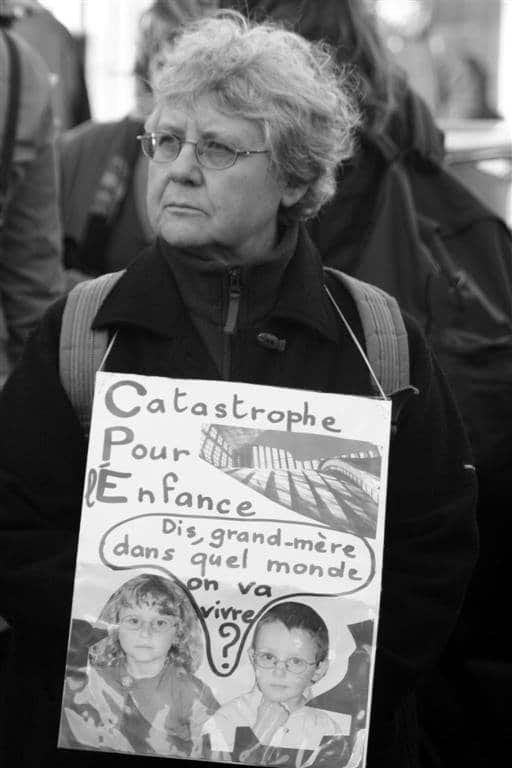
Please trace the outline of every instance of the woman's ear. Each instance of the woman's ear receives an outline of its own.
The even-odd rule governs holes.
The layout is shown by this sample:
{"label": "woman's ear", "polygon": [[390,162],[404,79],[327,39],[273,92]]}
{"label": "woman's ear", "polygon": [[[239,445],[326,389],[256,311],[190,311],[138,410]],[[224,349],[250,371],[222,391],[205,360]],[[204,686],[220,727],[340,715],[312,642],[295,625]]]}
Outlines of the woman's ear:
{"label": "woman's ear", "polygon": [[323,661],[319,662],[312,676],[312,682],[316,683],[326,674],[328,667],[328,660],[324,659]]}
{"label": "woman's ear", "polygon": [[288,208],[293,206],[306,194],[309,185],[306,184],[295,187],[288,186],[283,188],[282,192],[281,203],[283,207]]}

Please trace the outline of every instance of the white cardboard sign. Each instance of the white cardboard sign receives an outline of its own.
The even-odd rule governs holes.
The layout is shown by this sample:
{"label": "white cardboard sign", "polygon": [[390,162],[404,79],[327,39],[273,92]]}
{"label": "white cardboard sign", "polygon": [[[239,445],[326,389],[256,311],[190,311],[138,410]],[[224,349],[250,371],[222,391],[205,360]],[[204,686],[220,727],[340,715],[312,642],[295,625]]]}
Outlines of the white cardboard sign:
{"label": "white cardboard sign", "polygon": [[324,768],[364,766],[380,592],[391,409],[390,401],[218,381],[179,380],[99,372],[96,383],[84,492],[59,747],[256,764]]}

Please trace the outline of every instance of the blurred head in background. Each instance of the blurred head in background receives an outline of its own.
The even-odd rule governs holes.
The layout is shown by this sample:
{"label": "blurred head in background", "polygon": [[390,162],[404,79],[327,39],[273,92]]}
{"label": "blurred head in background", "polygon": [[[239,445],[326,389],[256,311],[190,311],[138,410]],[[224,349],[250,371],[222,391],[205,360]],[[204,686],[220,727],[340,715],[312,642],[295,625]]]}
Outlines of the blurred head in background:
{"label": "blurred head in background", "polygon": [[216,9],[219,4],[218,0],[156,0],[142,13],[139,22],[134,69],[135,81],[136,109],[138,116],[145,117],[150,113],[153,104],[152,87],[151,83],[164,62],[166,53],[169,51],[184,25],[191,21],[196,20]]}

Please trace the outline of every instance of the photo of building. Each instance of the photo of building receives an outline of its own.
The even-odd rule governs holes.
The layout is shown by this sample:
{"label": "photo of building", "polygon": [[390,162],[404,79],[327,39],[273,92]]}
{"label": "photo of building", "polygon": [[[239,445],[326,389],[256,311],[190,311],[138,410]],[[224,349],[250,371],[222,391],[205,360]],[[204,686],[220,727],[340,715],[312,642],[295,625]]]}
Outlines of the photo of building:
{"label": "photo of building", "polygon": [[299,434],[281,431],[248,429],[206,423],[202,430],[201,458],[265,497],[300,514],[318,521],[335,529],[364,537],[375,538],[377,514],[380,487],[381,457],[377,446],[371,443],[321,435]]}

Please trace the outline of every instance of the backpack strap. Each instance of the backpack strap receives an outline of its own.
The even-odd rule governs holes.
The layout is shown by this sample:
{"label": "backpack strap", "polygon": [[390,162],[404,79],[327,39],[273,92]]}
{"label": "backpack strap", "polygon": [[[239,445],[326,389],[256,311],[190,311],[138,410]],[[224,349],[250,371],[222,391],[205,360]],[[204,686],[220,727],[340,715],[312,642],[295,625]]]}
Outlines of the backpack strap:
{"label": "backpack strap", "polygon": [[89,431],[96,371],[101,368],[107,350],[109,338],[107,330],[91,328],[94,319],[105,298],[123,274],[125,270],[117,272],[105,274],[95,279],[77,284],[68,294],[62,319],[59,353],[59,365],[61,381],[86,435]]}
{"label": "backpack strap", "polygon": [[20,54],[14,39],[5,31],[3,37],[7,49],[9,65],[8,90],[5,108],[5,120],[0,159],[0,228],[4,220],[11,164],[14,152],[20,100],[21,68]]}
{"label": "backpack strap", "polygon": [[[409,351],[407,334],[401,312],[396,300],[380,288],[359,280],[333,268],[325,267],[324,271],[332,276],[348,290],[355,302],[360,316],[366,343],[366,354],[360,349],[372,374],[373,385],[377,394],[387,396],[409,385]],[[328,288],[326,288],[329,297],[348,328],[358,347],[358,342]]]}

